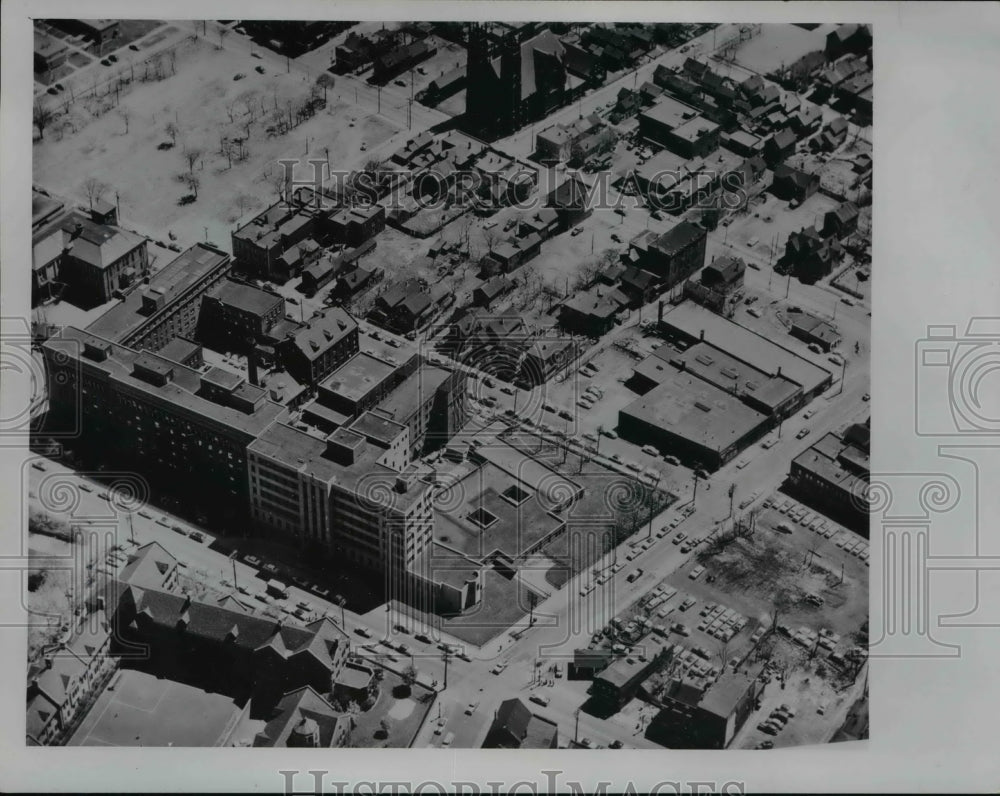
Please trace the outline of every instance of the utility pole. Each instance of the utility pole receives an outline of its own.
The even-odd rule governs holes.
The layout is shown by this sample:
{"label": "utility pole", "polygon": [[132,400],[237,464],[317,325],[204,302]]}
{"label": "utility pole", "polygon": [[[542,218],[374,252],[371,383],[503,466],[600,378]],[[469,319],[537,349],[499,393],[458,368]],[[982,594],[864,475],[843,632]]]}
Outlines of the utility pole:
{"label": "utility pole", "polygon": [[735,483],[733,483],[729,486],[728,492],[730,500],[730,504],[729,517],[732,518],[734,511],[734,498],[736,487]]}
{"label": "utility pole", "polygon": [[694,506],[696,501],[697,492],[699,480],[698,472],[694,472],[694,487],[692,500],[690,505]]}
{"label": "utility pole", "polygon": [[129,521],[130,539],[133,545],[136,544],[134,536],[133,516],[133,512],[130,511],[127,516]]}
{"label": "utility pole", "polygon": [[444,682],[442,690],[446,690],[448,686],[448,666],[450,658],[450,650],[445,650],[442,656],[444,664]]}
{"label": "utility pole", "polygon": [[381,115],[381,84],[377,88],[377,113]]}
{"label": "utility pole", "polygon": [[574,743],[578,743],[579,718],[580,710],[579,708],[574,711],[575,720]]}
{"label": "utility pole", "polygon": [[787,299],[789,295],[790,291],[790,285],[791,273],[790,269],[787,276],[786,287],[786,293],[785,298]]}
{"label": "utility pole", "polygon": [[231,559],[233,574],[233,582],[234,588],[238,590],[237,577],[237,572],[235,564],[235,553]]}
{"label": "utility pole", "polygon": [[842,370],[840,382],[840,385],[836,394],[836,395],[840,395],[843,391],[843,387],[846,371],[846,358],[841,355],[842,361]]}

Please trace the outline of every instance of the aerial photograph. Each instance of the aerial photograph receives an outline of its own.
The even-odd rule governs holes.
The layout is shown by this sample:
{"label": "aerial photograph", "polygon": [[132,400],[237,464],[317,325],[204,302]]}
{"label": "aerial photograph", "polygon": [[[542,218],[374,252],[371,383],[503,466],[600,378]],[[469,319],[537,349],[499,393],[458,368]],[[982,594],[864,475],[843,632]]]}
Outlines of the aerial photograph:
{"label": "aerial photograph", "polygon": [[24,466],[27,634],[25,743],[31,746],[595,749],[771,749],[869,738],[869,541],[873,27],[858,22],[778,23],[66,19],[34,19],[30,358],[34,368],[30,457]]}

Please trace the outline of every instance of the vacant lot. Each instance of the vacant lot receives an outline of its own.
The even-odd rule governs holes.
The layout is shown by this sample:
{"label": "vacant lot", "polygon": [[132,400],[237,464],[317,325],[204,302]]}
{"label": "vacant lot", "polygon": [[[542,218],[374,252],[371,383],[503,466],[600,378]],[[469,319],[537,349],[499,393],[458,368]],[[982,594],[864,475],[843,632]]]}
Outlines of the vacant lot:
{"label": "vacant lot", "polygon": [[760,26],[760,33],[740,46],[736,52],[735,61],[747,69],[762,74],[766,74],[791,64],[809,52],[824,49],[828,32],[834,29],[835,25],[822,25],[810,31],[794,26],[783,24],[765,24]]}

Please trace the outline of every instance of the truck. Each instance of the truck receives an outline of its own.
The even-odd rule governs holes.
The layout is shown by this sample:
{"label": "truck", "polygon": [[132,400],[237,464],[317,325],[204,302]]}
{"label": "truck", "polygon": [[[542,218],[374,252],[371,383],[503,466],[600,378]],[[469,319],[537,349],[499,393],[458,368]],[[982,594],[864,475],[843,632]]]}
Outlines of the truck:
{"label": "truck", "polygon": [[273,579],[266,584],[267,593],[272,596],[281,599],[287,598],[289,594],[288,588],[283,582]]}

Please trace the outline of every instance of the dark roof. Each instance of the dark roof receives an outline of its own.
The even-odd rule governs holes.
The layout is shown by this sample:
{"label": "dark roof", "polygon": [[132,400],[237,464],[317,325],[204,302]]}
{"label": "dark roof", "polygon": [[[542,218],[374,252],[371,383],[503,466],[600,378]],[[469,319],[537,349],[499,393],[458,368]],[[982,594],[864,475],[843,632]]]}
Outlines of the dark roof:
{"label": "dark roof", "polygon": [[529,708],[517,697],[503,701],[497,710],[495,718],[483,745],[487,748],[550,748],[557,733],[557,727],[554,723],[533,714]]}
{"label": "dark roof", "polygon": [[679,252],[706,235],[705,230],[686,221],[682,221],[674,227],[655,240],[654,247],[669,255]]}
{"label": "dark roof", "polygon": [[251,285],[230,279],[226,279],[209,294],[223,304],[257,316],[263,315],[273,310],[276,305],[283,304],[284,299],[279,295],[274,294]]}
{"label": "dark roof", "polygon": [[746,266],[742,259],[726,256],[719,258],[705,267],[702,273],[702,282],[709,282],[715,281],[730,284],[739,278],[745,272]]}
{"label": "dark roof", "polygon": [[782,150],[794,147],[797,141],[795,134],[790,129],[783,129],[772,136],[767,143],[770,147]]}
{"label": "dark roof", "polygon": [[318,748],[329,748],[333,742],[338,722],[344,719],[319,693],[308,685],[284,695],[270,713],[270,717],[264,729],[258,733],[254,741],[254,747],[284,747],[306,745],[308,741],[303,742],[305,736],[318,734]]}
{"label": "dark roof", "polygon": [[800,188],[806,188],[812,183],[819,180],[818,175],[809,173],[803,171],[784,164],[780,164],[774,168],[774,181],[790,181]]}

